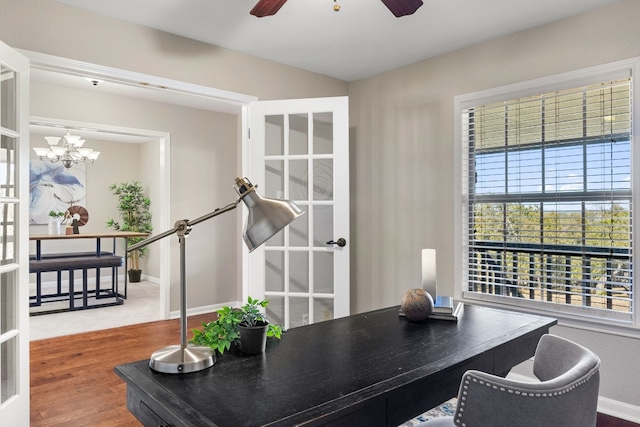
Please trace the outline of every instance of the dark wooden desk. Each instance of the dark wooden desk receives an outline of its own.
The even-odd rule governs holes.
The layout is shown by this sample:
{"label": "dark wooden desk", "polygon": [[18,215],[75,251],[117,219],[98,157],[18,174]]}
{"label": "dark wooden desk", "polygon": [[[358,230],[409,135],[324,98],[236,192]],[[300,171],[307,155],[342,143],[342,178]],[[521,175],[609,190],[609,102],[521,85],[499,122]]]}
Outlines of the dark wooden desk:
{"label": "dark wooden desk", "polygon": [[398,316],[398,306],[288,330],[280,341],[270,339],[265,354],[248,357],[225,353],[211,369],[183,375],[164,374],[151,371],[146,360],[116,367],[115,371],[127,384],[127,402],[129,410],[148,426],[217,426],[221,427],[318,425],[339,426],[395,426],[455,396],[463,373],[470,368],[505,375],[510,369],[533,355],[539,338],[557,323],[554,319],[480,307],[466,306],[458,322],[431,320],[424,323],[411,323]]}

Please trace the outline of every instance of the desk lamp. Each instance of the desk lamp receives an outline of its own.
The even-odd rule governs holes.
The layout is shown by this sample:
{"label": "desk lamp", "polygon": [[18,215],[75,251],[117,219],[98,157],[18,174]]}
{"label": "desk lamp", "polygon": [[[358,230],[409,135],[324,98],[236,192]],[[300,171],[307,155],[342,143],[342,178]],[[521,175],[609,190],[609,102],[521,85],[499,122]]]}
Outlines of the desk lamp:
{"label": "desk lamp", "polygon": [[175,223],[174,228],[130,246],[126,251],[131,252],[172,234],[177,233],[180,245],[180,310],[181,344],[169,346],[156,351],[152,355],[149,362],[150,368],[156,371],[166,373],[186,373],[198,371],[211,367],[216,361],[215,351],[205,346],[193,346],[187,344],[186,273],[186,240],[192,226],[236,208],[242,200],[247,207],[249,212],[243,236],[245,242],[251,252],[304,213],[295,203],[285,200],[275,200],[261,197],[248,179],[238,177],[235,181],[235,188],[240,197],[236,201],[198,218],[193,220],[180,220]]}

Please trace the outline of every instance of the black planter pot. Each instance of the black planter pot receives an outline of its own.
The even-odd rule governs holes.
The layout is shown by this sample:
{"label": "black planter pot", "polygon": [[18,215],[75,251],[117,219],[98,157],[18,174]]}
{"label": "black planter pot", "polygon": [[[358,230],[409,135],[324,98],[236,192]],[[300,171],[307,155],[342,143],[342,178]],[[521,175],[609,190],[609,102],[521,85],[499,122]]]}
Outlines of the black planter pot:
{"label": "black planter pot", "polygon": [[268,324],[264,322],[258,322],[257,326],[251,327],[240,325],[238,326],[240,335],[240,350],[246,354],[258,354],[264,352],[266,345]]}
{"label": "black planter pot", "polygon": [[139,269],[137,270],[130,269],[129,271],[128,269],[128,274],[129,282],[140,282],[141,280],[141,272],[143,272]]}

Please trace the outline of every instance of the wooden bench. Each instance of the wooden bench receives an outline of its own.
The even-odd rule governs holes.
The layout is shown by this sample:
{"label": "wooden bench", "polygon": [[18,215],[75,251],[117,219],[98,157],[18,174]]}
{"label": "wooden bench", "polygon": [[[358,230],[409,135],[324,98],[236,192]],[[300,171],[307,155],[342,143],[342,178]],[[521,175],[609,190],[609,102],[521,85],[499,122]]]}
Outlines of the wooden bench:
{"label": "wooden bench", "polygon": [[[36,295],[31,297],[30,307],[38,307],[44,302],[52,302],[64,300],[68,298],[69,302],[68,310],[78,310],[113,305],[120,305],[124,302],[117,293],[117,268],[123,266],[123,257],[107,252],[101,252],[98,256],[94,251],[85,253],[71,253],[42,255],[39,260],[32,256],[29,262],[29,272],[37,274],[36,285]],[[57,293],[42,295],[41,273],[57,271]],[[107,290],[100,290],[100,268],[112,268],[112,288]],[[75,291],[74,284],[74,274],[75,270],[82,270],[82,278],[83,286],[82,291]],[[96,269],[96,290],[89,290],[87,273],[89,269]],[[62,292],[62,271],[69,271],[69,292]],[[96,304],[89,304],[89,295],[97,299],[112,298],[115,300],[106,303]],[[58,309],[56,310],[34,312],[30,314],[41,314],[59,311],[67,311],[67,309]],[[81,306],[76,306],[75,299],[82,297],[82,302]]]}

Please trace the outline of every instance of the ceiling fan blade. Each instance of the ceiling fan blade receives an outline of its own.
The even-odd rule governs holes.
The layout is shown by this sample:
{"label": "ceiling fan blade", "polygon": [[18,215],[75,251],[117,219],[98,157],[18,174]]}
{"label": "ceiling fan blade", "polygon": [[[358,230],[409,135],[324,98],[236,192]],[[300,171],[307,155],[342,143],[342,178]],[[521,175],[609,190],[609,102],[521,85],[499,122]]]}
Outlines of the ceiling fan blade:
{"label": "ceiling fan blade", "polygon": [[413,14],[419,7],[423,5],[422,0],[381,0],[396,17],[401,17],[407,15]]}
{"label": "ceiling fan blade", "polygon": [[273,15],[282,7],[287,0],[259,0],[257,4],[253,8],[250,12],[250,14],[259,17],[263,17]]}

